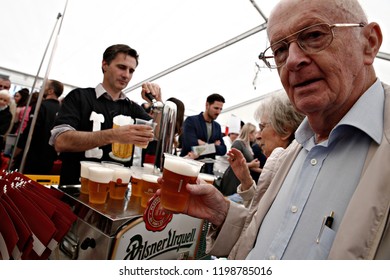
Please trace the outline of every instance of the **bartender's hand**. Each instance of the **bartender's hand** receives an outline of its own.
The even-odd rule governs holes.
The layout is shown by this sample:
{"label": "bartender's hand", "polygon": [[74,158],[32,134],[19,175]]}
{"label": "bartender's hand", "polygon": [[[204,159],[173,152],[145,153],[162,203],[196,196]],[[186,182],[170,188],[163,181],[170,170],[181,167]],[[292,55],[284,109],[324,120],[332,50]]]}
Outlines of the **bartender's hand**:
{"label": "bartender's hand", "polygon": [[[219,190],[212,185],[207,183],[202,180],[199,184],[187,184],[186,187],[190,194],[187,208],[184,214],[201,219],[205,219],[207,220],[217,227],[218,227],[224,223],[230,204],[229,200],[225,199],[225,198]],[[159,189],[156,194],[159,195],[161,194],[161,189]],[[159,183],[162,183],[163,178],[159,178]]]}
{"label": "bartender's hand", "polygon": [[137,145],[143,146],[148,144],[148,143],[154,139],[154,135],[152,127],[148,125],[124,125],[126,126],[122,126],[112,129],[112,134],[113,132],[114,138],[113,143],[121,143],[125,144],[130,143]]}
{"label": "bartender's hand", "polygon": [[147,93],[151,93],[156,100],[162,102],[161,88],[160,87],[158,84],[152,83],[147,82],[142,84],[142,89],[141,94],[143,99],[150,103],[151,101],[147,98],[145,94]]}
{"label": "bartender's hand", "polygon": [[247,165],[246,160],[242,153],[238,149],[234,148],[233,148],[227,152],[227,155],[229,163],[234,173],[241,183],[241,188],[243,191],[248,189],[252,186],[253,182],[249,169]]}

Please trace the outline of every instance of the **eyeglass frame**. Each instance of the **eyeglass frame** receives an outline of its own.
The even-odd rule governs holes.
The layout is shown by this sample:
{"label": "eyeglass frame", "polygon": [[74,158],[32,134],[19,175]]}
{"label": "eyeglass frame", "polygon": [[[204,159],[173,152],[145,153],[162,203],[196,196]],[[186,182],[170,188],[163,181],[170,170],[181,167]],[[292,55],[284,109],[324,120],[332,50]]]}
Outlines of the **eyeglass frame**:
{"label": "eyeglass frame", "polygon": [[[362,22],[360,23],[337,23],[335,24],[319,23],[306,27],[294,33],[289,35],[267,47],[264,51],[259,54],[258,58],[263,61],[266,66],[271,69],[276,69],[281,67],[285,65],[288,57],[288,54],[282,64],[276,65],[275,55],[269,56],[265,56],[265,53],[270,49],[273,54],[275,52],[272,51],[272,47],[278,44],[283,43],[287,46],[287,51],[292,42],[297,41],[297,44],[301,50],[307,54],[317,53],[325,49],[330,46],[333,41],[334,37],[333,29],[337,27],[364,27],[366,24]],[[309,52],[303,48],[298,40],[300,35],[305,31],[309,29],[321,25],[325,25],[329,27],[330,33],[332,37],[328,45],[313,52]],[[273,58],[275,62],[275,65],[271,65],[267,60],[267,59]],[[296,38],[286,42],[286,39],[296,35]]]}

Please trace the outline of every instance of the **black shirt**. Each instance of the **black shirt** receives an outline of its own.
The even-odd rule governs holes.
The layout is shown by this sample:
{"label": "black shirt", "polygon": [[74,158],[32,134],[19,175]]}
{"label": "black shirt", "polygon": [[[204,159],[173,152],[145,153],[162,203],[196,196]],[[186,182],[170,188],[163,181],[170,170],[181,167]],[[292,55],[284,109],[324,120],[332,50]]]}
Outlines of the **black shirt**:
{"label": "black shirt", "polygon": [[[68,94],[64,100],[55,122],[55,126],[67,124],[79,131],[92,131],[93,123],[90,119],[91,114],[93,111],[104,116],[104,121],[101,125],[101,130],[107,129],[111,129],[113,125],[113,118],[118,115],[123,115],[130,116],[134,119],[139,118],[148,120],[152,118],[146,113],[142,107],[127,98],[114,101],[107,98],[103,95],[96,99],[96,93],[94,88],[86,88],[84,89],[75,89]],[[91,161],[114,161],[109,155],[111,151],[111,144],[100,147],[103,151],[103,155],[101,159],[85,158],[85,152],[67,152],[61,153],[60,157],[62,161],[60,185],[75,185],[80,184],[79,178],[80,176],[80,161],[86,160]],[[124,164],[130,166],[132,162],[128,162]]]}
{"label": "black shirt", "polygon": [[[57,154],[53,146],[49,145],[49,141],[55,118],[60,108],[60,104],[58,100],[52,99],[43,100],[39,109],[38,116],[35,125],[26,159],[23,172],[26,174],[42,174],[40,175],[50,174],[54,162],[57,158]],[[31,110],[32,114],[30,114],[29,121],[18,142],[18,147],[24,149],[30,129],[35,110],[35,105]]]}

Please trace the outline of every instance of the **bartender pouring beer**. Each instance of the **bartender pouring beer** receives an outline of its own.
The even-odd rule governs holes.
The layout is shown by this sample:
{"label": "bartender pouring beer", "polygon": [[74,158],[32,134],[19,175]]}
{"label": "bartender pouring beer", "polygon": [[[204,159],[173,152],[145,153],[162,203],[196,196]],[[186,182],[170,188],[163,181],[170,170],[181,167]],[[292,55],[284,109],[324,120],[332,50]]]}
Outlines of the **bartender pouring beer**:
{"label": "bartender pouring beer", "polygon": [[[136,125],[132,123],[114,127],[114,118],[119,116],[148,120],[152,119],[141,106],[127,98],[123,91],[129,83],[138,64],[138,52],[127,45],[117,44],[109,47],[105,50],[102,61],[103,81],[94,88],[78,88],[71,91],[63,101],[51,133],[50,143],[60,155],[62,162],[60,181],[60,185],[75,185],[80,184],[80,161],[111,161],[119,159],[112,156],[112,144],[116,143],[143,146],[152,141],[154,136],[152,127],[148,125]],[[149,101],[146,97],[146,93],[151,93],[157,101],[161,101],[161,89],[157,84],[149,83],[143,83],[141,94],[145,100]],[[131,158],[126,161],[119,161],[126,166],[131,166]]]}

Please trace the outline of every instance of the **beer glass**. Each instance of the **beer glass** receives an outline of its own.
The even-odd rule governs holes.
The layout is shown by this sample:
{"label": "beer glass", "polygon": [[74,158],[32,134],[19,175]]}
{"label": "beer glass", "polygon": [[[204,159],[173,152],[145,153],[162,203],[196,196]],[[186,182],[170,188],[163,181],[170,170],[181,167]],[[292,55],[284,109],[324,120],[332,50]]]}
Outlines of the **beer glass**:
{"label": "beer glass", "polygon": [[[115,160],[125,162],[130,160],[132,156],[133,150],[133,144],[127,143],[126,144],[120,143],[112,143],[112,150],[109,154],[110,157]],[[113,118],[113,129],[117,128],[121,126],[129,125],[134,123],[132,118],[130,116],[118,115]]]}
{"label": "beer glass", "polygon": [[87,195],[89,194],[88,187],[89,175],[89,171],[88,167],[91,166],[98,166],[102,165],[98,162],[88,161],[81,161],[80,164],[81,167],[80,172],[80,181],[81,185],[80,192]]}
{"label": "beer glass", "polygon": [[215,177],[214,176],[214,175],[206,173],[199,173],[198,178],[203,180],[209,184],[213,185]]}
{"label": "beer glass", "polygon": [[88,183],[89,193],[89,203],[102,204],[106,202],[109,190],[109,186],[114,174],[114,170],[106,167],[100,166],[88,166],[89,172],[89,179]]}
{"label": "beer glass", "polygon": [[[157,123],[153,122],[153,119],[149,120],[149,121],[141,119],[136,118],[136,122],[134,122],[138,125],[147,125],[152,127],[154,133],[155,126],[156,128]],[[140,148],[145,149],[147,148],[148,144],[144,145],[135,145]]]}
{"label": "beer glass", "polygon": [[161,188],[161,193],[160,202],[163,208],[175,212],[183,212],[186,208],[189,194],[186,188],[187,183],[196,184],[197,178],[203,163],[201,162],[164,153],[163,178],[163,182]]}
{"label": "beer glass", "polygon": [[159,188],[159,184],[158,184],[157,180],[160,176],[149,174],[143,174],[142,177],[142,189],[141,206],[146,209],[147,204],[150,199],[156,192]]}
{"label": "beer glass", "polygon": [[131,186],[131,196],[141,197],[142,195],[142,177],[143,171],[142,173],[143,168],[139,166],[133,166],[130,168],[131,172],[131,176],[130,180]]}
{"label": "beer glass", "polygon": [[115,199],[120,200],[124,199],[126,192],[128,189],[128,187],[131,175],[131,171],[129,168],[125,167],[110,165],[112,166],[107,166],[110,168],[114,171],[113,178],[111,182],[110,183],[109,196],[111,199]]}

